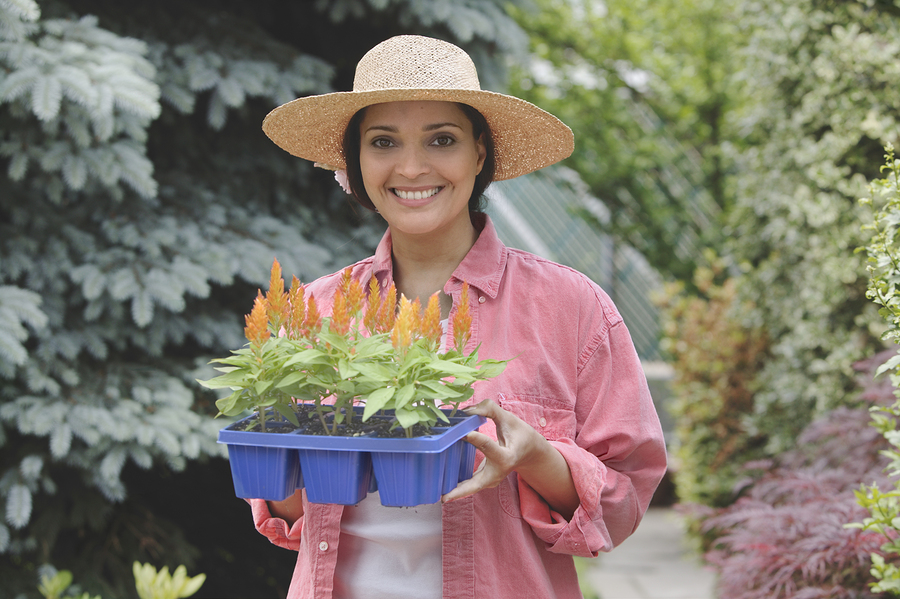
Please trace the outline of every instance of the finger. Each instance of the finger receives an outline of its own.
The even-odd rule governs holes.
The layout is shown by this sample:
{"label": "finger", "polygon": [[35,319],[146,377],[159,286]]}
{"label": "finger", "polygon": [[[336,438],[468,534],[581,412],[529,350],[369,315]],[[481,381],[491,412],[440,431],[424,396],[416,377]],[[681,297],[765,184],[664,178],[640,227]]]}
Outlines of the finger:
{"label": "finger", "polygon": [[467,434],[465,438],[466,441],[477,448],[484,455],[485,461],[491,461],[503,467],[508,467],[510,457],[509,450],[501,443],[488,436],[478,432],[474,431]]}
{"label": "finger", "polygon": [[475,482],[475,477],[474,477],[460,483],[460,484],[447,494],[443,495],[441,499],[442,503],[446,503],[469,496],[481,490],[482,487]]}
{"label": "finger", "polygon": [[497,486],[501,480],[494,481],[492,476],[484,466],[488,462],[484,461],[470,479],[461,482],[451,491],[442,497],[442,502],[447,502],[462,498],[476,493],[486,488]]}
{"label": "finger", "polygon": [[515,418],[515,417],[492,400],[487,399],[477,404],[464,409],[467,413],[480,415],[491,419],[495,425],[495,429],[498,441],[502,444],[504,443],[504,430],[511,424],[510,417]]}
{"label": "finger", "polygon": [[474,405],[465,408],[462,410],[471,415],[481,415],[492,419],[497,417],[503,410],[491,399],[486,399]]}

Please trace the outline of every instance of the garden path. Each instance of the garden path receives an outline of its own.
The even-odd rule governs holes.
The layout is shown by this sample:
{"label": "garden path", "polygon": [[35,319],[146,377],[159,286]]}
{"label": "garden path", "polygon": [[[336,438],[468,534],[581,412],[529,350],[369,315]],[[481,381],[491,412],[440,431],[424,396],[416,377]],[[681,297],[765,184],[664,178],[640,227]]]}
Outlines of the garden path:
{"label": "garden path", "polygon": [[636,533],[611,552],[585,563],[582,573],[583,581],[596,592],[600,599],[715,599],[715,574],[703,566],[698,557],[687,543],[681,518],[670,508],[652,508],[647,512]]}

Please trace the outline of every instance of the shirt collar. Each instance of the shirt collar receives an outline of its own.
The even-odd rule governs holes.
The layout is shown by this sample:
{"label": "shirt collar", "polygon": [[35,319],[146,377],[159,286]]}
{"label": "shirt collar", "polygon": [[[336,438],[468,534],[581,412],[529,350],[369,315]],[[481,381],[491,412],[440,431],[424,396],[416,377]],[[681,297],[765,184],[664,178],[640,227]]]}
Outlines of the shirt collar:
{"label": "shirt collar", "polygon": [[[475,229],[481,229],[478,239],[454,272],[445,288],[445,292],[450,294],[461,286],[463,281],[492,298],[496,298],[507,259],[507,249],[500,240],[490,218],[485,214],[475,214],[474,219]],[[373,272],[382,284],[392,282],[392,242],[389,227],[375,251],[373,263]]]}

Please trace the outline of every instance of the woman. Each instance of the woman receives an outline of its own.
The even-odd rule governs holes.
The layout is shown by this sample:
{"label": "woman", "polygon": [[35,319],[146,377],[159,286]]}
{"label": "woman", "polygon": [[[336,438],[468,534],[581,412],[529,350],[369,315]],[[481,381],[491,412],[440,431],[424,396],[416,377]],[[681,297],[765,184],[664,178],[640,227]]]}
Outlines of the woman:
{"label": "woman", "polygon": [[[666,467],[662,434],[641,367],[629,335],[614,305],[601,289],[578,272],[502,245],[488,217],[479,211],[482,192],[490,182],[522,175],[565,158],[573,149],[572,132],[553,116],[517,98],[480,90],[474,66],[465,52],[447,42],[416,36],[398,36],[374,47],[358,64],[353,91],[298,99],[273,110],[262,125],[268,136],[293,155],[346,170],[350,191],[362,205],[378,211],[390,226],[373,256],[352,266],[353,277],[365,282],[374,274],[385,288],[392,282],[410,300],[440,294],[443,319],[460,303],[463,281],[471,286],[472,335],[467,349],[480,345],[480,358],[512,359],[501,377],[479,383],[465,411],[489,417],[487,424],[466,438],[478,449],[475,473],[435,505],[404,509],[382,507],[375,493],[353,507],[307,503],[302,491],[282,502],[251,501],[256,527],[274,543],[300,552],[288,597],[495,598],[581,598],[571,555],[594,556],[617,545],[635,530]],[[317,298],[329,298],[341,276],[337,272],[310,285]]]}

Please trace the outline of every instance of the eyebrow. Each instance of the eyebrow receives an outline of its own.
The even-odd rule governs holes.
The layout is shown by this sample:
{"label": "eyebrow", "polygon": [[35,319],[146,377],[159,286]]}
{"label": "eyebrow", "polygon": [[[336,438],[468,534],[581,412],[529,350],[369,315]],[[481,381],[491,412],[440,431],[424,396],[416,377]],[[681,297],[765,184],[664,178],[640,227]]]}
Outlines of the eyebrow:
{"label": "eyebrow", "polygon": [[[437,130],[446,127],[453,127],[462,130],[462,128],[459,124],[451,122],[444,122],[440,123],[436,123],[427,125],[422,130],[427,132]],[[366,133],[373,131],[384,131],[392,133],[399,133],[399,128],[392,125],[372,125],[366,131]]]}

